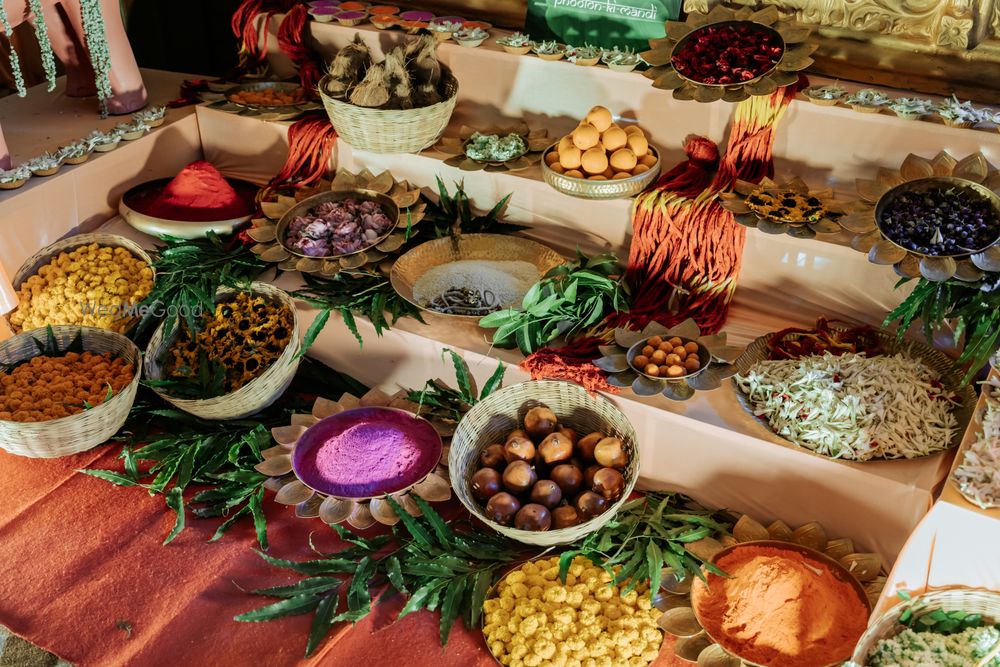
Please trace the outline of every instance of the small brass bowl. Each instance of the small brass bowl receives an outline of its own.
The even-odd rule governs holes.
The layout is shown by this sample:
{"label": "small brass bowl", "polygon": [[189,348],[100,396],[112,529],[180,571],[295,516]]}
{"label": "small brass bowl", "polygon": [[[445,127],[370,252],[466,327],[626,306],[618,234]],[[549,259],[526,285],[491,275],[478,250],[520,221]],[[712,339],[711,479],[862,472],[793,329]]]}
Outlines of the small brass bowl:
{"label": "small brass bowl", "polygon": [[[380,243],[392,233],[399,224],[401,212],[398,206],[389,196],[369,190],[358,189],[352,190],[323,192],[308,198],[298,203],[283,214],[276,227],[276,241],[287,252],[295,257],[317,260],[327,260],[350,256],[367,250]],[[306,255],[293,249],[286,242],[288,228],[292,220],[296,217],[308,214],[320,204],[345,200],[352,199],[378,202],[384,214],[393,222],[388,229],[369,243],[352,252],[323,256],[314,256]]]}
{"label": "small brass bowl", "polygon": [[639,356],[640,352],[647,344],[647,339],[642,339],[638,341],[630,347],[626,354],[629,365],[636,373],[653,381],[672,382],[682,381],[690,379],[704,372],[709,366],[712,360],[712,355],[708,348],[695,340],[688,338],[679,337],[682,342],[682,346],[694,342],[698,347],[699,368],[693,371],[689,371],[685,374],[677,377],[655,376],[647,374],[644,370],[635,366],[634,361],[635,357]]}
{"label": "small brass bowl", "polygon": [[[705,29],[732,26],[747,26],[760,33],[769,33],[780,40],[783,58],[788,49],[787,45],[779,32],[770,26],[750,20],[732,20],[706,24],[694,29],[678,41],[671,52],[671,63],[678,54],[692,39]],[[677,71],[677,75],[684,80],[699,86],[720,87],[742,86],[753,83],[773,73],[777,68],[779,63],[775,63],[772,67],[753,78],[748,80],[722,84],[707,83],[684,75]]]}

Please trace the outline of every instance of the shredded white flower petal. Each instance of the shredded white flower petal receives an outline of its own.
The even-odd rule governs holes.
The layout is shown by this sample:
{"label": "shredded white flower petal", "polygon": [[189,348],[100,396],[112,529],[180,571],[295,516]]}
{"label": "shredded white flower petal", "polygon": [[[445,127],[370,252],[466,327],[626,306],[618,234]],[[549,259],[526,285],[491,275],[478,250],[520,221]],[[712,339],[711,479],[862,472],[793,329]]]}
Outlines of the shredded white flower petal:
{"label": "shredded white flower petal", "polygon": [[947,448],[957,430],[957,421],[952,412],[956,396],[943,387],[937,374],[919,361],[901,354],[870,357],[854,353],[835,356],[827,354],[794,360],[762,361],[734,380],[748,397],[755,415],[766,420],[775,433],[797,445],[828,457],[854,460],[916,458]]}
{"label": "shredded white flower petal", "polygon": [[986,393],[985,409],[982,420],[982,428],[954,473],[954,477],[961,491],[974,502],[984,509],[1000,505],[1000,388],[987,385],[983,388]]}

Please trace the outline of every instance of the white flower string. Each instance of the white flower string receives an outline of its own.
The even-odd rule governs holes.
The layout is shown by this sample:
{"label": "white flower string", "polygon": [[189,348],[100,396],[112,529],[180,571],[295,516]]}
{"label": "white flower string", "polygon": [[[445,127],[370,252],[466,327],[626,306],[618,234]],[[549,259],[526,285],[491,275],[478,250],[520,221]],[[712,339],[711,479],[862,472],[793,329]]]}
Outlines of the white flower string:
{"label": "white flower string", "polygon": [[[18,96],[21,97],[26,97],[26,87],[21,70],[19,58],[16,50],[11,43],[9,51],[9,60]],[[5,6],[4,2],[0,0],[0,25],[10,41],[13,35],[13,28],[10,23]]]}
{"label": "white flower string", "polygon": [[41,0],[27,0],[35,19],[35,28],[36,36],[40,49],[41,58],[47,81],[47,91],[51,92],[55,89],[56,83],[56,68],[54,55],[45,20]]}
{"label": "white flower string", "polygon": [[81,0],[81,14],[87,49],[95,75],[95,81],[100,104],[102,117],[106,117],[108,113],[107,101],[112,95],[110,76],[111,63],[104,19],[100,5],[100,0]]}

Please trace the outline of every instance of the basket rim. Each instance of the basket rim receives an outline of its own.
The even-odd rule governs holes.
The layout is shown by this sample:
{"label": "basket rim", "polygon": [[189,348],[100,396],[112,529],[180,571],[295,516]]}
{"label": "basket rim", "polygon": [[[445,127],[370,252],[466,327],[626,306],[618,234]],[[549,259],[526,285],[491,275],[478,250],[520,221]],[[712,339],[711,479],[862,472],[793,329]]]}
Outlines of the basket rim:
{"label": "basket rim", "polygon": [[[262,296],[269,296],[277,299],[287,306],[291,312],[293,321],[293,329],[290,340],[280,355],[258,376],[252,379],[235,391],[203,399],[188,399],[174,397],[157,388],[152,388],[157,395],[178,407],[202,406],[211,407],[245,398],[255,390],[261,380],[279,372],[282,365],[286,363],[296,364],[298,352],[301,346],[298,336],[300,329],[299,319],[294,300],[288,293],[269,283],[258,281],[252,281],[247,289],[222,286],[217,289],[215,297],[232,293],[247,292],[253,294],[260,292]],[[151,365],[160,354],[168,348],[168,340],[163,331],[165,322],[160,322],[149,341],[159,338],[159,344],[155,350],[149,345],[145,352],[143,365],[150,379],[162,379],[159,374],[154,378]]]}
{"label": "basket rim", "polygon": [[364,107],[330,96],[325,90],[325,83],[333,77],[328,73],[324,75],[317,84],[317,90],[323,102],[346,109],[355,109],[362,113],[378,115],[400,114],[408,112],[412,113],[434,109],[457,102],[459,87],[459,82],[449,67],[445,63],[440,63],[442,72],[447,74],[449,78],[446,90],[451,90],[452,94],[438,103],[422,107],[417,107],[409,109],[384,109]]}
{"label": "basket rim", "polygon": [[[602,513],[577,525],[561,529],[551,529],[547,531],[528,531],[495,523],[487,518],[481,508],[468,506],[463,496],[455,487],[460,483],[457,469],[449,475],[451,484],[462,505],[477,519],[495,531],[520,542],[522,537],[536,539],[540,536],[558,536],[567,534],[592,524],[594,525],[586,534],[598,529],[613,517],[628,500],[639,478],[640,460],[638,437],[630,420],[614,403],[600,394],[591,394],[584,388],[576,383],[558,380],[528,380],[503,387],[476,404],[463,417],[456,429],[449,452],[449,472],[453,471],[452,453],[457,451],[454,444],[468,416],[481,406],[488,406],[493,398],[495,403],[500,398],[517,390],[524,391],[524,385],[548,387],[567,387],[597,404],[603,404],[620,415],[623,422],[631,429],[631,434],[627,434],[634,453],[631,461],[634,465],[636,475],[630,480],[626,480],[626,485],[621,496]],[[465,476],[463,471],[461,478],[465,482]]]}
{"label": "basket rim", "polygon": [[[109,330],[100,328],[75,325],[50,325],[54,332],[57,328],[68,329],[75,329],[83,331],[84,336],[89,335],[114,339],[118,342],[125,342],[124,349],[133,353],[134,357],[132,361],[133,377],[128,385],[109,399],[83,412],[65,417],[38,422],[24,422],[0,419],[0,424],[11,425],[17,427],[29,424],[41,426],[69,424],[70,420],[98,414],[102,409],[112,405],[118,398],[126,394],[128,389],[140,382],[143,368],[143,354],[132,340],[122,334]],[[4,349],[20,338],[31,338],[37,340],[32,334],[39,332],[47,332],[48,327],[34,329],[19,333],[7,340],[0,343],[0,350]],[[23,360],[19,363],[26,362],[42,354],[37,354]]]}
{"label": "basket rim", "polygon": [[[880,457],[861,460],[827,456],[792,442],[777,434],[763,418],[755,415],[748,396],[739,386],[733,376],[730,380],[737,402],[756,424],[781,440],[783,446],[828,460],[859,464],[921,460],[959,447],[966,431],[974,419],[978,400],[971,386],[960,386],[958,380],[960,376],[956,369],[955,362],[939,350],[923,343],[909,339],[898,339],[895,333],[884,329],[876,329],[874,333],[882,342],[892,347],[882,354],[909,354],[928,367],[923,357],[936,358],[949,364],[949,371],[940,373],[944,385],[961,400],[961,404],[952,409],[958,424],[948,446],[921,456],[910,458],[890,458]],[[733,363],[739,375],[743,375],[759,362],[768,361],[766,354],[769,342],[777,332],[772,332],[758,337],[751,342]],[[832,326],[834,330],[845,330],[846,327]]]}

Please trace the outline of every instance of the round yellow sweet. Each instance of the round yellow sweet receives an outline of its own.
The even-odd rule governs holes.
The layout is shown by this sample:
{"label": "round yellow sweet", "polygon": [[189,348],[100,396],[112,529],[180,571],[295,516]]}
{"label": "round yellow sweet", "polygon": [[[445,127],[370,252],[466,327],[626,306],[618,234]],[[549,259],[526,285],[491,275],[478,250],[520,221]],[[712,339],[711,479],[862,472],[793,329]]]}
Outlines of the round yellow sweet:
{"label": "round yellow sweet", "polygon": [[582,168],[587,174],[594,175],[602,174],[609,166],[609,161],[606,153],[603,148],[596,146],[586,151],[582,156],[581,161]]}
{"label": "round yellow sweet", "polygon": [[632,175],[637,175],[649,171],[650,167],[644,164],[639,163],[632,170]]}
{"label": "round yellow sweet", "polygon": [[568,170],[564,172],[564,175],[568,177],[575,178],[583,179],[584,175],[581,171],[574,169],[572,170]]}
{"label": "round yellow sweet", "polygon": [[626,134],[631,135],[645,136],[643,131],[637,124],[631,123],[624,127]]}
{"label": "round yellow sweet", "polygon": [[649,149],[648,141],[644,136],[636,134],[628,135],[627,142],[627,146],[637,157],[641,157],[647,154]]}
{"label": "round yellow sweet", "polygon": [[552,150],[545,154],[545,160],[546,164],[551,165],[559,161],[559,152],[556,150]]}
{"label": "round yellow sweet", "polygon": [[613,117],[610,110],[602,106],[594,106],[588,113],[585,120],[596,128],[600,133],[605,131],[613,124]]}
{"label": "round yellow sweet", "polygon": [[627,142],[627,133],[616,125],[611,125],[608,129],[603,132],[601,136],[601,143],[607,152],[613,152],[625,146]]}
{"label": "round yellow sweet", "polygon": [[560,139],[556,151],[561,154],[564,151],[574,146],[571,135],[566,135]]}
{"label": "round yellow sweet", "polygon": [[612,154],[608,164],[618,172],[630,171],[637,165],[637,158],[634,152],[628,148],[620,148]]}
{"label": "round yellow sweet", "polygon": [[582,151],[578,148],[574,146],[570,146],[564,150],[559,150],[560,162],[561,166],[567,170],[574,170],[579,169],[581,165]]}
{"label": "round yellow sweet", "polygon": [[553,171],[559,174],[564,174],[565,170],[557,160],[548,166]]}
{"label": "round yellow sweet", "polygon": [[628,172],[617,172],[613,177],[614,180],[629,178],[633,175],[632,174]]}
{"label": "round yellow sweet", "polygon": [[657,159],[655,155],[651,153],[647,153],[649,154],[642,156],[639,160],[640,163],[646,166],[651,168],[657,163]]}
{"label": "round yellow sweet", "polygon": [[607,177],[604,176],[600,174],[596,174],[598,175],[591,175],[587,177],[588,180],[597,181],[608,181]]}
{"label": "round yellow sweet", "polygon": [[575,146],[582,151],[586,151],[598,145],[600,138],[600,131],[595,127],[588,123],[584,123],[574,130],[571,136],[572,141]]}

